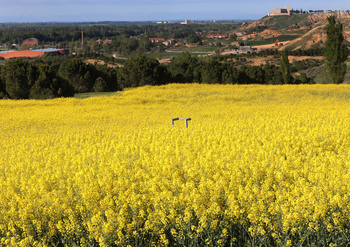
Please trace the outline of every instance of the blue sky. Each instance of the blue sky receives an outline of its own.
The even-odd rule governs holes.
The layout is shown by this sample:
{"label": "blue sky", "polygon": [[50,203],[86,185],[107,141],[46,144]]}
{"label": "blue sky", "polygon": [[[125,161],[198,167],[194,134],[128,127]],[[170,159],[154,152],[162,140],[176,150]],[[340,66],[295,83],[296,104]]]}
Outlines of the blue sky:
{"label": "blue sky", "polygon": [[0,0],[0,22],[37,22],[60,21],[133,21],[179,20],[183,19],[196,20],[217,20],[250,19],[259,19],[271,11],[272,8],[281,8],[289,5],[295,9],[302,9],[345,10],[350,9],[349,0],[304,0],[286,1],[282,0],[278,1],[274,0],[219,0],[215,1],[209,0],[99,0]]}

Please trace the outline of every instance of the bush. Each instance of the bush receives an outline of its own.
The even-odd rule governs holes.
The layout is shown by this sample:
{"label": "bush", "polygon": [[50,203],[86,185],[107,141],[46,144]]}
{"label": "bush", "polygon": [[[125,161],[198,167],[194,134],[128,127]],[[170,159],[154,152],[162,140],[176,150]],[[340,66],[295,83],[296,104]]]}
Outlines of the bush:
{"label": "bush", "polygon": [[106,91],[107,87],[107,83],[106,82],[102,77],[98,77],[96,80],[95,85],[94,83],[93,91],[96,92],[102,92]]}

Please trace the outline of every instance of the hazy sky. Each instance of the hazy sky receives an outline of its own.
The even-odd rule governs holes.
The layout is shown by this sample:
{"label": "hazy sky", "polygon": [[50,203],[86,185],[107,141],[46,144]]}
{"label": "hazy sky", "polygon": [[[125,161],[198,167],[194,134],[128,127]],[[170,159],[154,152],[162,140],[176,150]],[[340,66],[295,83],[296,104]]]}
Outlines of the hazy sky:
{"label": "hazy sky", "polygon": [[295,9],[302,9],[345,10],[350,9],[349,0],[300,0],[288,1],[282,0],[278,1],[274,0],[219,0],[215,1],[207,0],[0,0],[0,22],[36,22],[59,21],[132,21],[179,20],[183,19],[196,20],[222,20],[245,19],[259,19],[271,11],[272,8],[281,8],[289,5]]}

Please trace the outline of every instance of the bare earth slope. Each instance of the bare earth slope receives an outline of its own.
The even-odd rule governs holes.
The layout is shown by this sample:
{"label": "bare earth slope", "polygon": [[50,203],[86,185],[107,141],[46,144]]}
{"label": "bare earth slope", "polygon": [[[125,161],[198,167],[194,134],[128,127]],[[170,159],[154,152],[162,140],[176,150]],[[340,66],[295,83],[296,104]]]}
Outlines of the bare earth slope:
{"label": "bare earth slope", "polygon": [[[342,11],[337,12],[312,14],[300,14],[288,16],[275,16],[273,17],[267,16],[251,24],[241,27],[241,30],[248,32],[247,39],[254,41],[272,38],[276,38],[296,35],[297,38],[286,41],[284,45],[278,49],[307,49],[312,48],[313,45],[317,45],[323,46],[326,40],[326,33],[325,29],[327,22],[327,17],[331,15],[336,15],[338,21],[339,21],[343,24],[345,41],[350,42],[350,12]],[[272,48],[273,44],[263,46],[259,47],[262,49]]]}

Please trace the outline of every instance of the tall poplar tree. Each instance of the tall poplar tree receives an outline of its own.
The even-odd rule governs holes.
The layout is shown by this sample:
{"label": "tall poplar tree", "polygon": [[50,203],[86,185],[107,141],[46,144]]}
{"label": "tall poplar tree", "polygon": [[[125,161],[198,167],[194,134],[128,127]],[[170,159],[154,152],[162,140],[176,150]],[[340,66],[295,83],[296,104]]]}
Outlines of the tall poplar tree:
{"label": "tall poplar tree", "polygon": [[293,77],[291,75],[291,70],[289,61],[288,56],[286,52],[283,52],[282,54],[281,63],[281,67],[280,67],[282,75],[283,84],[288,84],[293,82]]}
{"label": "tall poplar tree", "polygon": [[335,16],[330,16],[326,19],[328,20],[328,24],[326,28],[327,33],[327,37],[325,53],[324,55],[326,63],[326,68],[332,83],[338,84],[343,82],[345,77],[346,69],[347,49],[344,44],[343,27],[342,23],[336,20]]}

